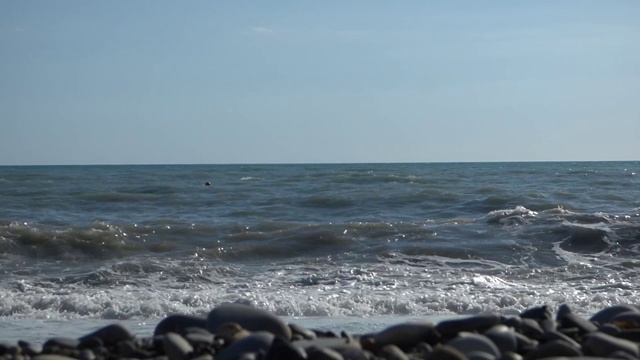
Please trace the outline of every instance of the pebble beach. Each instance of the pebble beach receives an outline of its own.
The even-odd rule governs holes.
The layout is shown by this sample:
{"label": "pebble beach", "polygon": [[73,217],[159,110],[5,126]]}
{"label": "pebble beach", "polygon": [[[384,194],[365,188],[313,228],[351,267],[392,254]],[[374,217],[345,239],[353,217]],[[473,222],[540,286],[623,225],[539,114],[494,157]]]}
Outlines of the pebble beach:
{"label": "pebble beach", "polygon": [[66,337],[62,334],[39,342],[0,343],[0,356],[4,359],[36,359],[47,360],[79,359],[86,360],[113,359],[165,359],[174,360],[207,359],[242,360],[309,359],[382,359],[393,360],[416,359],[487,360],[510,359],[640,359],[640,310],[634,305],[615,305],[602,309],[589,318],[578,315],[566,304],[554,310],[545,305],[528,309],[515,316],[506,316],[489,313],[440,321],[416,321],[399,323],[382,329],[360,334],[354,334],[338,329],[328,331],[302,327],[293,322],[287,322],[270,312],[247,304],[226,303],[213,308],[207,317],[188,315],[170,315],[158,323],[153,332],[147,336],[135,336],[122,324],[114,323],[77,338]]}

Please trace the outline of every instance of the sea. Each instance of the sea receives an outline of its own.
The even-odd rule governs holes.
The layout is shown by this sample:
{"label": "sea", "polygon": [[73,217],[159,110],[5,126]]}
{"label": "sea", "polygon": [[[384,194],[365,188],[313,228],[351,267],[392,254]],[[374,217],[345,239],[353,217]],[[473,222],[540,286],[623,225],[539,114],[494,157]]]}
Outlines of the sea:
{"label": "sea", "polygon": [[615,303],[640,304],[640,161],[624,162],[413,163],[364,164],[23,166],[0,166],[0,341],[41,341],[53,336],[77,337],[112,323],[122,323],[139,336],[151,335],[157,322],[171,314],[207,315],[217,305],[227,302],[250,304],[307,327],[363,332],[412,319],[438,319],[490,312],[511,316],[533,306],[568,304],[576,313],[587,315]]}

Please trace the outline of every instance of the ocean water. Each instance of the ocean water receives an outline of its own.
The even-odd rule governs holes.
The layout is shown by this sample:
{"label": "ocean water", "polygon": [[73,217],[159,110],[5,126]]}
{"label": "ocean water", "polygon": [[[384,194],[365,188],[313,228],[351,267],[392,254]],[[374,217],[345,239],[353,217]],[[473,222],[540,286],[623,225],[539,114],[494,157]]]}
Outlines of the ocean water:
{"label": "ocean water", "polygon": [[588,314],[615,303],[640,303],[640,162],[543,162],[535,163],[444,163],[388,164],[94,166],[0,166],[0,339],[30,338],[63,333],[73,334],[111,322],[121,322],[149,335],[158,320],[173,313],[203,315],[222,302],[250,303],[284,317],[312,326],[339,325],[353,330],[390,323],[399,318],[451,316],[493,312],[511,316],[531,306],[569,304],[577,313]]}

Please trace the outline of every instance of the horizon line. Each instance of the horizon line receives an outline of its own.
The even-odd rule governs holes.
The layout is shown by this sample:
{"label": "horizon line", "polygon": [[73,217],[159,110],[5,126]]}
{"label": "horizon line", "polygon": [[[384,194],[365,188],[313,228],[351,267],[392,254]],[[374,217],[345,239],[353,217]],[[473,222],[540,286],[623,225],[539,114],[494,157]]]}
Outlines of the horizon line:
{"label": "horizon line", "polygon": [[0,167],[35,167],[58,166],[246,166],[269,165],[364,165],[369,164],[374,165],[397,164],[480,164],[509,163],[586,163],[609,162],[636,162],[640,161],[639,159],[632,160],[629,159],[625,160],[503,160],[481,161],[402,161],[380,162],[307,162],[257,162],[253,163],[249,162],[245,163],[240,162],[234,163],[137,163],[105,163],[83,164],[66,164],[62,163],[56,164],[0,164]]}

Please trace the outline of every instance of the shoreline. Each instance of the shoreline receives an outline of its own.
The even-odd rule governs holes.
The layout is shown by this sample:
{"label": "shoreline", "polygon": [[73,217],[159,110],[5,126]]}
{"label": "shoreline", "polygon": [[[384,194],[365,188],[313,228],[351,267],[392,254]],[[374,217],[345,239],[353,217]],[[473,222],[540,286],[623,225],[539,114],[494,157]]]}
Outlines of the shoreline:
{"label": "shoreline", "polygon": [[[172,315],[157,321],[61,320],[0,320],[1,356],[22,354],[31,357],[53,355],[83,359],[120,358],[154,358],[165,355],[169,360],[206,359],[357,359],[374,358],[397,359],[435,359],[445,358],[457,360],[474,359],[539,359],[551,357],[640,358],[640,310],[632,305],[614,305],[603,309],[588,318],[575,314],[566,304],[554,310],[544,305],[528,309],[515,316],[504,316],[496,314],[423,316],[375,316],[367,318],[333,317],[279,317],[264,310],[243,304],[227,303],[213,308],[206,318],[186,315]],[[19,337],[30,333],[30,338]],[[10,333],[14,339],[6,339]]]}

